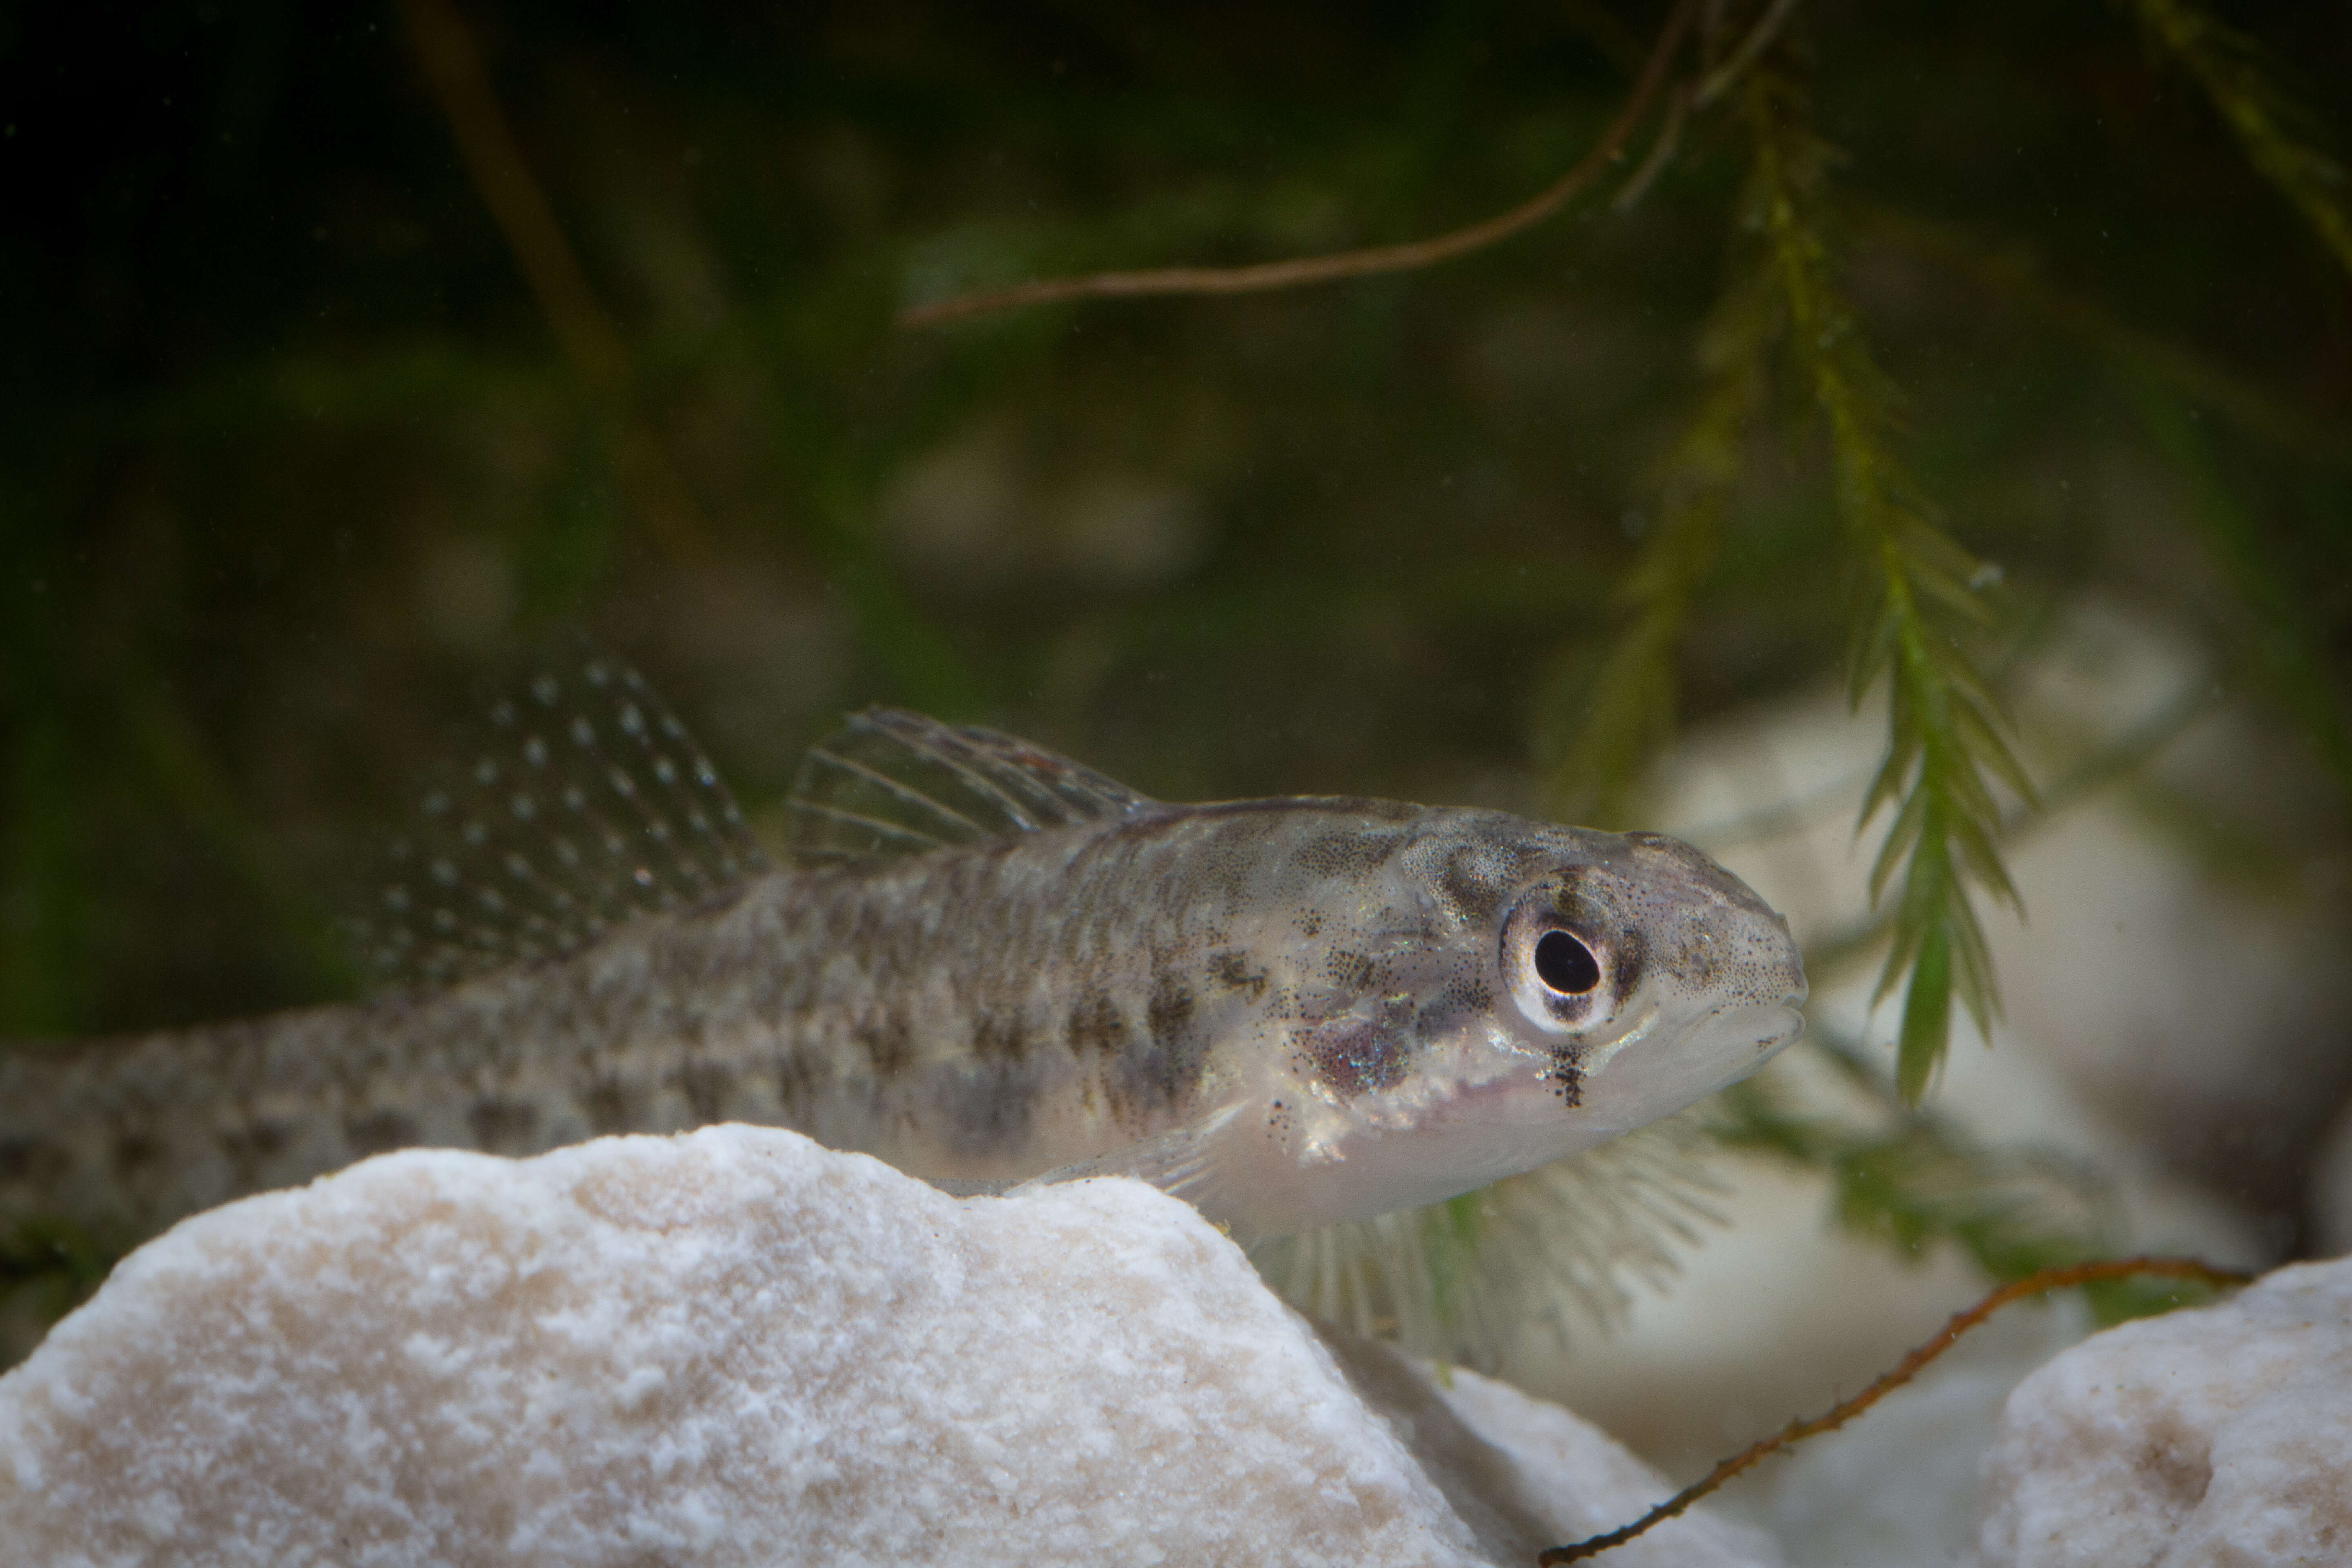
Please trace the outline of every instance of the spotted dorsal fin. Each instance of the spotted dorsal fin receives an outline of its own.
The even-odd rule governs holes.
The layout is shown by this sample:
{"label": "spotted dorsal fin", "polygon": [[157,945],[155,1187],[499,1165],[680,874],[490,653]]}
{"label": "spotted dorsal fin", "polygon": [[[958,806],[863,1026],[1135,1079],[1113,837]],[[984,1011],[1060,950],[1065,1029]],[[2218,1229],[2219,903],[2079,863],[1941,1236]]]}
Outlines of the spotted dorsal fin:
{"label": "spotted dorsal fin", "polygon": [[919,853],[998,837],[1121,817],[1148,809],[1154,802],[1090,769],[995,731],[945,723],[900,710],[871,709],[852,717],[843,730],[808,752],[789,800],[791,850],[796,862],[817,864]]}
{"label": "spotted dorsal fin", "polygon": [[702,899],[766,870],[770,865],[709,759],[640,675],[621,659],[593,651],[523,681],[514,694],[493,700],[461,759],[436,771],[423,794],[413,826],[387,845],[383,865],[347,925],[366,967],[387,984],[443,984],[507,964],[560,956],[593,942],[615,926]]}

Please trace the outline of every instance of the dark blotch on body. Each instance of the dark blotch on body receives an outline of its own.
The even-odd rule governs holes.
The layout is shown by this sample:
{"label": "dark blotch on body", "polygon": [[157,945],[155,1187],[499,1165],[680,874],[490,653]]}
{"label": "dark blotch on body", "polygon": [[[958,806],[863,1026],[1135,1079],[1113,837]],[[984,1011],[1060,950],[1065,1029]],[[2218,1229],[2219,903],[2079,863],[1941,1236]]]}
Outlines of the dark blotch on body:
{"label": "dark blotch on body", "polygon": [[1017,1009],[1007,1008],[1003,1010],[983,1010],[974,1018],[972,1026],[972,1053],[979,1059],[1018,1063],[1026,1056],[1028,1047],[1027,1036],[1023,1018]]}
{"label": "dark blotch on body", "polygon": [[1472,974],[1457,978],[1448,983],[1436,999],[1439,1004],[1463,1013],[1484,1013],[1491,1011],[1496,1004],[1493,987],[1483,976]]}
{"label": "dark blotch on body", "polygon": [[1110,995],[1099,990],[1085,993],[1071,1012],[1067,1025],[1067,1038],[1072,1054],[1081,1056],[1090,1053],[1115,1058],[1126,1051],[1129,1036],[1128,1023]]}
{"label": "dark blotch on body", "polygon": [[1145,1005],[1148,1041],[1132,1041],[1112,1060],[1105,1087],[1113,1110],[1126,1116],[1150,1118],[1186,1100],[1197,1081],[1204,1058],[1197,1027],[1197,1001],[1192,990],[1169,971],[1158,973]]}
{"label": "dark blotch on body", "polygon": [[697,1124],[706,1124],[725,1120],[736,1089],[737,1079],[735,1071],[723,1064],[705,1060],[686,1062],[677,1072],[677,1085]]}
{"label": "dark blotch on body", "polygon": [[887,1005],[874,1008],[859,1016],[852,1027],[853,1037],[866,1055],[877,1078],[893,1078],[910,1063],[914,1056],[912,1030],[902,1011]]}
{"label": "dark blotch on body", "polygon": [[1435,875],[1439,891],[1445,904],[1458,916],[1474,923],[1490,919],[1497,913],[1504,890],[1485,862],[1484,853],[1476,847],[1462,846],[1445,855]]}
{"label": "dark blotch on body", "polygon": [[628,1131],[642,1121],[640,1099],[616,1079],[604,1079],[593,1082],[579,1097],[580,1109],[590,1126],[601,1135]]}
{"label": "dark blotch on body", "polygon": [[478,1148],[489,1152],[528,1152],[531,1147],[531,1137],[538,1124],[538,1107],[523,1101],[489,1098],[478,1102],[467,1111],[467,1121]]}
{"label": "dark blotch on body", "polygon": [[387,1110],[365,1113],[351,1119],[345,1122],[345,1136],[354,1150],[362,1154],[370,1154],[414,1145],[421,1133],[418,1125],[413,1119],[400,1112]]}
{"label": "dark blotch on body", "polygon": [[0,1142],[0,1181],[44,1185],[64,1180],[72,1168],[72,1159],[55,1144],[33,1139],[14,1139]]}
{"label": "dark blotch on body", "polygon": [[1147,1005],[1147,1025],[1154,1045],[1172,1055],[1180,1049],[1191,1027],[1195,1012],[1195,999],[1190,988],[1167,971],[1157,973]]}
{"label": "dark blotch on body", "polygon": [[[1318,835],[1303,842],[1296,852],[1297,865],[1317,878],[1335,878],[1378,869],[1395,852],[1402,836],[1391,829],[1349,828]],[[1384,803],[1350,803],[1364,806]],[[1382,813],[1394,817],[1393,812]]]}
{"label": "dark blotch on body", "polygon": [[1208,973],[1213,981],[1228,989],[1245,992],[1254,1003],[1262,997],[1268,984],[1268,975],[1263,968],[1254,968],[1242,952],[1229,950],[1213,954],[1208,962]]}
{"label": "dark blotch on body", "polygon": [[[113,1170],[130,1179],[155,1163],[163,1153],[163,1145],[152,1133],[142,1130],[119,1132],[113,1141],[110,1152]],[[5,1179],[10,1174],[4,1153],[0,1152],[0,1179]]]}
{"label": "dark blotch on body", "polygon": [[1638,928],[1628,926],[1618,933],[1612,946],[1612,984],[1614,1004],[1621,1008],[1638,986],[1644,973],[1648,959],[1646,939]]}
{"label": "dark blotch on body", "polygon": [[[244,1184],[252,1184],[264,1163],[283,1151],[291,1140],[291,1130],[280,1122],[259,1120],[220,1136],[221,1150]],[[145,1141],[134,1133],[127,1141],[136,1142]]]}

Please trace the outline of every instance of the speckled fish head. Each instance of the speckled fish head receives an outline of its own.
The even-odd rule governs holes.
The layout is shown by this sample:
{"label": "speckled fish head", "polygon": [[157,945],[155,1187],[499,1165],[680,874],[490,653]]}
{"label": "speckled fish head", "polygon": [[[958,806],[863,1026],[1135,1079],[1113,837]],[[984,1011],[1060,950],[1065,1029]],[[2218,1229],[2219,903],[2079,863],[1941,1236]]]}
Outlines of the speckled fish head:
{"label": "speckled fish head", "polygon": [[1346,890],[1334,918],[1370,955],[1355,1005],[1306,1016],[1296,1036],[1311,1105],[1299,1121],[1302,1165],[1349,1169],[1327,1202],[1302,1194],[1305,1206],[1334,1218],[1439,1200],[1594,1145],[1678,1110],[1753,1071],[1799,1035],[1807,989],[1799,952],[1783,920],[1729,872],[1690,846],[1660,835],[1568,828],[1486,811],[1432,811],[1377,873]]}
{"label": "speckled fish head", "polygon": [[1734,876],[1694,847],[1663,835],[1580,832],[1568,857],[1516,891],[1491,920],[1497,976],[1506,1000],[1497,1014],[1517,1045],[1548,1054],[1562,1104],[1614,1134],[1663,1116],[1750,1072],[1799,1035],[1807,987],[1800,954],[1784,921]]}

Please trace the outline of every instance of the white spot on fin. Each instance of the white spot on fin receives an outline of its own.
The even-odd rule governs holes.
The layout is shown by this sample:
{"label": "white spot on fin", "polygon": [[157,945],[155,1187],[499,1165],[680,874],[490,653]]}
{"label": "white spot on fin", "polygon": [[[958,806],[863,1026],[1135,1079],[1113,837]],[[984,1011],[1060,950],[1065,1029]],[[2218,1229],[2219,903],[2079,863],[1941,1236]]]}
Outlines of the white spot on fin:
{"label": "white spot on fin", "polygon": [[793,859],[811,864],[919,853],[1003,837],[1131,816],[1155,805],[1149,798],[1070,760],[992,730],[948,724],[900,710],[873,709],[854,716],[843,731],[813,749],[804,759],[789,801]]}
{"label": "white spot on fin", "polygon": [[568,669],[539,673],[520,688],[528,700],[501,699],[488,707],[488,722],[460,764],[441,769],[409,837],[389,846],[390,866],[349,926],[366,966],[389,982],[444,985],[480,971],[572,952],[626,921],[699,900],[771,868],[714,767],[634,669],[607,655],[596,655]]}

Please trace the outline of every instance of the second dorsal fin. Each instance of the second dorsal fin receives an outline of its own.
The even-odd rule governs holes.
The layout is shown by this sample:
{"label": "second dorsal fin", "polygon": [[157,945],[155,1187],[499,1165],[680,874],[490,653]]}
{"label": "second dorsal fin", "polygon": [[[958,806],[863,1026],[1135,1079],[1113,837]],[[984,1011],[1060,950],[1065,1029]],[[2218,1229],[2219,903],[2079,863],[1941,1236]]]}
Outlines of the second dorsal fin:
{"label": "second dorsal fin", "polygon": [[1149,798],[1072,761],[992,730],[948,724],[901,710],[877,708],[854,715],[843,730],[809,751],[789,799],[793,858],[808,865],[910,854],[1007,836],[1125,816],[1153,805]]}

